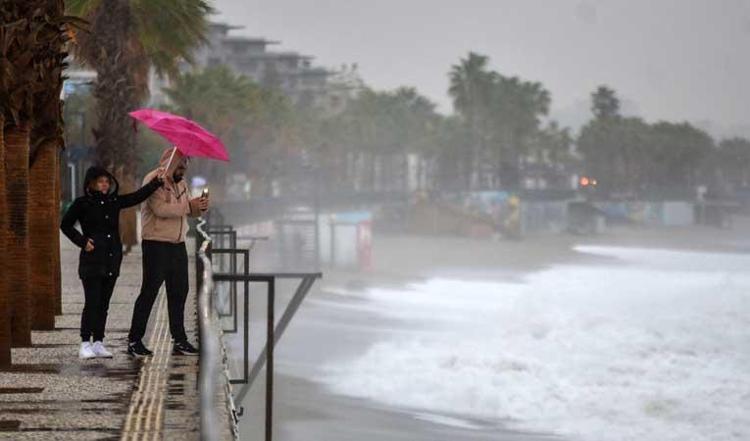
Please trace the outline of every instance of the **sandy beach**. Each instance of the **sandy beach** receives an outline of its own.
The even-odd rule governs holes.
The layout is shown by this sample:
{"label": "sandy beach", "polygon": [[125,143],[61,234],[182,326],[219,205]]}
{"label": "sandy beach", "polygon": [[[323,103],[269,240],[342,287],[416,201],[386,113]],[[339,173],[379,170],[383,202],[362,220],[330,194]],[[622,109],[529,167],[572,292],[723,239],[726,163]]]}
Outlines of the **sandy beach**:
{"label": "sandy beach", "polygon": [[[750,222],[742,217],[730,231],[705,228],[641,229],[617,228],[595,237],[581,237],[566,235],[538,236],[517,242],[405,236],[374,236],[374,270],[367,273],[326,271],[325,279],[316,286],[298,313],[277,349],[275,437],[281,440],[523,440],[580,439],[575,436],[556,436],[552,431],[520,429],[512,418],[480,417],[469,412],[453,411],[450,403],[428,403],[424,406],[415,406],[415,396],[410,396],[405,387],[402,401],[397,388],[384,401],[376,379],[382,372],[362,372],[363,379],[338,379],[340,365],[343,378],[363,366],[351,360],[380,362],[372,354],[384,342],[394,343],[413,336],[433,338],[433,330],[428,327],[431,317],[409,316],[386,311],[370,302],[364,292],[378,290],[386,293],[439,278],[520,285],[527,276],[543,273],[546,268],[608,266],[615,258],[597,252],[598,247],[608,247],[717,253],[746,254],[750,247]],[[243,404],[246,413],[241,419],[243,439],[259,439],[262,433],[263,379],[256,383]],[[393,372],[395,385],[398,376],[409,372],[409,362],[420,368],[421,359],[403,358],[386,367]],[[262,319],[265,303],[259,300],[253,311],[252,335],[263,335]],[[358,385],[374,385],[374,390],[357,390]],[[294,286],[282,286],[281,293],[289,293]],[[455,409],[466,409],[457,404]],[[438,399],[444,395],[433,394]]]}

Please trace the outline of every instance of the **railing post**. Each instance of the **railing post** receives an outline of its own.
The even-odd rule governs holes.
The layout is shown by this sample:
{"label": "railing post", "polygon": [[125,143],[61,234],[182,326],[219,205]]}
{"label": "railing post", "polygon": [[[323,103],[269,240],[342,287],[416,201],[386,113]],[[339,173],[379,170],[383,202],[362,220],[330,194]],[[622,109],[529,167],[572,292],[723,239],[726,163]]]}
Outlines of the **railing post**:
{"label": "railing post", "polygon": [[204,239],[202,235],[198,234],[195,238],[195,255],[196,275],[195,273],[196,281],[196,292],[200,293],[203,284],[203,280],[204,264],[202,259],[200,255],[200,250],[202,246]]}
{"label": "railing post", "polygon": [[244,373],[243,377],[247,383],[249,376],[249,317],[250,289],[249,291],[250,284],[249,279],[250,267],[249,256],[250,252],[249,249],[245,260],[244,273],[245,277],[244,284],[244,300],[243,304],[244,314],[244,340],[243,349]]}
{"label": "railing post", "polygon": [[273,411],[273,398],[274,354],[274,339],[275,317],[274,307],[275,301],[275,278],[271,278],[268,283],[268,306],[267,329],[267,342],[266,385],[266,441],[272,441]]}

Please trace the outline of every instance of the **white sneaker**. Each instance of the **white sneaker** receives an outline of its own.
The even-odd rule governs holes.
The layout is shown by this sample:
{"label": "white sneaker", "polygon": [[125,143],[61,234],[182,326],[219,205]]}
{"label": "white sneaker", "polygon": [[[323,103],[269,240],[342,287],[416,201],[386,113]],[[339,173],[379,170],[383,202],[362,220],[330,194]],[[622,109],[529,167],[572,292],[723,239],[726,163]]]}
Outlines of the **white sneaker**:
{"label": "white sneaker", "polygon": [[79,352],[79,358],[82,359],[91,359],[96,357],[96,354],[93,349],[93,345],[89,342],[83,342],[81,345]]}
{"label": "white sneaker", "polygon": [[92,348],[93,352],[97,358],[112,358],[113,354],[107,350],[107,349],[101,341],[97,341],[93,343]]}

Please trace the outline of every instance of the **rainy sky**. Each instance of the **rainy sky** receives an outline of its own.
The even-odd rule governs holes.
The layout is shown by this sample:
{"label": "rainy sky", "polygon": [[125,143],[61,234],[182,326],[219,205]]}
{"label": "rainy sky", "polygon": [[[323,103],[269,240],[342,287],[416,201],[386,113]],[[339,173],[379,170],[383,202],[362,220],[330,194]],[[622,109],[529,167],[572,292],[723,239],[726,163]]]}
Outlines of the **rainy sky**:
{"label": "rainy sky", "polygon": [[552,93],[554,114],[569,125],[588,115],[588,94],[602,82],[616,89],[625,101],[626,111],[653,120],[662,119],[698,122],[710,121],[725,127],[750,126],[750,7],[750,1],[740,0],[297,0],[214,0],[221,21],[247,26],[241,34],[268,37],[284,42],[275,49],[296,50],[315,56],[318,64],[332,67],[356,61],[366,82],[374,88],[392,88],[402,85],[413,85],[440,105],[441,111],[450,111],[450,101],[446,93],[448,68],[470,50],[491,56],[493,68],[503,73],[543,82]]}

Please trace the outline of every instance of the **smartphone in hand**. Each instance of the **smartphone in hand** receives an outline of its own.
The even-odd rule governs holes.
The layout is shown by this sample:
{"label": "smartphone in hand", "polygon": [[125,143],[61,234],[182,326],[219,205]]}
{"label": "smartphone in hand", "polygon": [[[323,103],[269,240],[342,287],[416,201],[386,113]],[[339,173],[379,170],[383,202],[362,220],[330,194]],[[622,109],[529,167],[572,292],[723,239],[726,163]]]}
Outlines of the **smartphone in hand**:
{"label": "smartphone in hand", "polygon": [[204,212],[208,210],[209,198],[209,192],[208,188],[204,188],[201,193],[201,197],[200,210]]}

